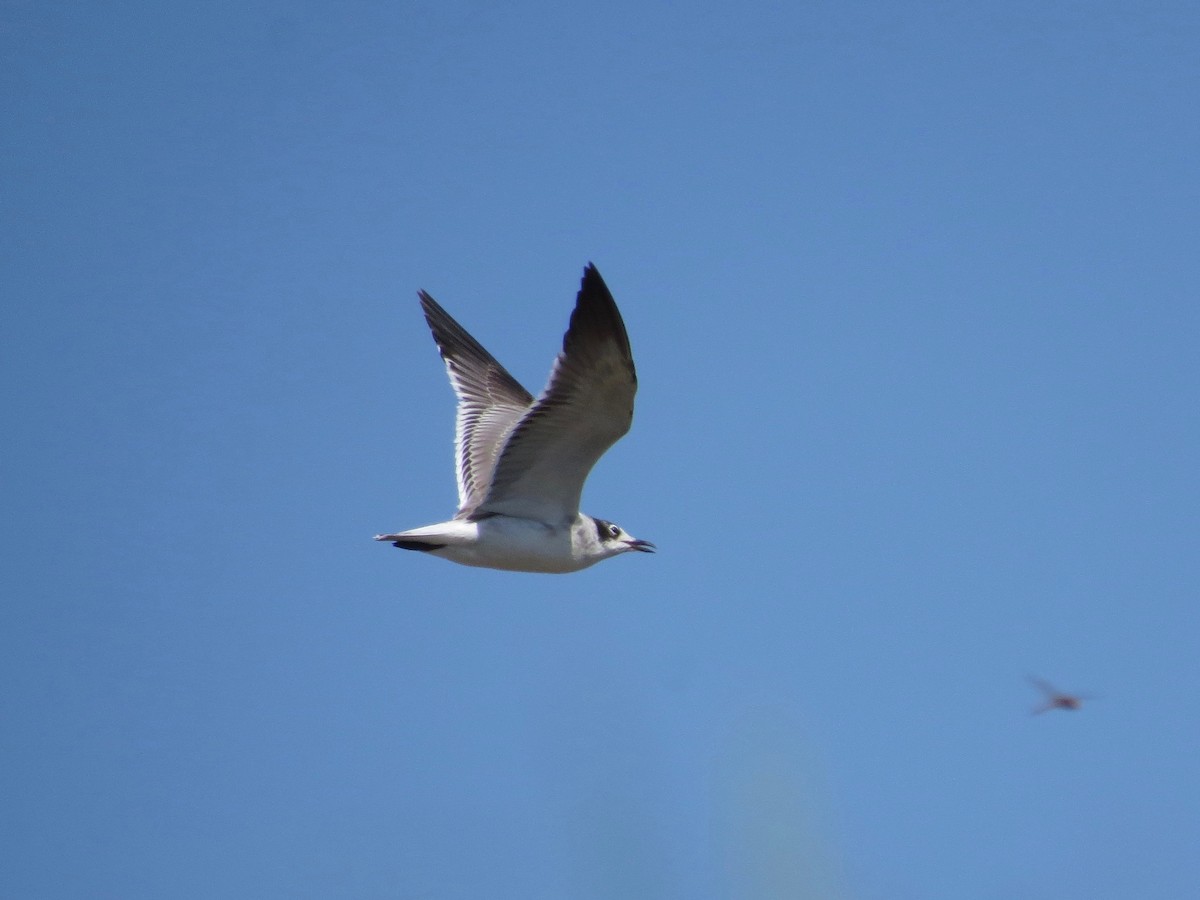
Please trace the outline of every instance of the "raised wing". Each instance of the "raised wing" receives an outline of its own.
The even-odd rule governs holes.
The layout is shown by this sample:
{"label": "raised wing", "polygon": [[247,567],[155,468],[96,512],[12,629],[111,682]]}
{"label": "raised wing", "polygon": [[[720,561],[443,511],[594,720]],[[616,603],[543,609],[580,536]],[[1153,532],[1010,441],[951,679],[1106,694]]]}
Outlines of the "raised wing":
{"label": "raised wing", "polygon": [[455,443],[460,518],[469,515],[486,496],[501,452],[510,434],[533,403],[534,398],[456,321],[427,292],[421,291],[419,297],[425,316],[446,366],[451,383],[458,398]]}
{"label": "raised wing", "polygon": [[1030,682],[1049,698],[1052,699],[1061,696],[1061,692],[1048,682],[1043,679],[1031,675],[1027,677]]}
{"label": "raised wing", "polygon": [[476,512],[520,516],[556,523],[573,518],[578,513],[583,484],[596,462],[631,426],[637,381],[627,333],[616,304],[597,270],[590,263],[585,269],[575,309],[545,390],[509,435],[493,474],[491,487]]}

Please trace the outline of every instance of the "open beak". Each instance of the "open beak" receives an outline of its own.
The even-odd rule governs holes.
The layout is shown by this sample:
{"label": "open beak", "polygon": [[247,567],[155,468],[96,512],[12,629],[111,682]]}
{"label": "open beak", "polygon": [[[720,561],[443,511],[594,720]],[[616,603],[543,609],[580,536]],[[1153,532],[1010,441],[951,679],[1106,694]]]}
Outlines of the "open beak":
{"label": "open beak", "polygon": [[629,549],[636,550],[643,552],[652,553],[656,552],[656,546],[651,542],[638,539],[634,539],[627,542]]}

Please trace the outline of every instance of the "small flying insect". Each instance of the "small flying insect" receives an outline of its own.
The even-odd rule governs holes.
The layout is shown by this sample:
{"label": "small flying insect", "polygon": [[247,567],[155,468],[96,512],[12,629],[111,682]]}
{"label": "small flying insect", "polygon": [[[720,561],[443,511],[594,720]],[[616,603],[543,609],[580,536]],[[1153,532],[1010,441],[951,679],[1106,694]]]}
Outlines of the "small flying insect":
{"label": "small flying insect", "polygon": [[1045,697],[1042,703],[1032,710],[1031,714],[1036,715],[1050,710],[1057,709],[1072,711],[1080,709],[1084,700],[1094,699],[1089,695],[1071,694],[1063,692],[1044,680],[1029,675],[1029,681],[1043,693]]}

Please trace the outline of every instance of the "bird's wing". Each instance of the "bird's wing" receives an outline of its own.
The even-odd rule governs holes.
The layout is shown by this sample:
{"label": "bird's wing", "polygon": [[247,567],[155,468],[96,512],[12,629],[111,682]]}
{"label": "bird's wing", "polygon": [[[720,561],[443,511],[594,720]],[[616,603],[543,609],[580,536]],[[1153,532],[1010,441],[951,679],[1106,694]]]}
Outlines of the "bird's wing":
{"label": "bird's wing", "polygon": [[458,398],[455,440],[455,451],[460,516],[468,515],[486,496],[501,452],[510,434],[529,409],[534,399],[485,349],[426,292],[420,291],[419,296],[425,316],[446,366],[450,381]]}
{"label": "bird's wing", "polygon": [[1027,676],[1028,680],[1048,697],[1052,698],[1060,696],[1061,692],[1048,682],[1043,679],[1033,676]]}
{"label": "bird's wing", "polygon": [[545,390],[508,436],[493,475],[491,486],[476,512],[520,516],[557,524],[577,515],[584,482],[596,462],[630,428],[636,387],[636,376],[627,333],[616,304],[597,270],[590,263],[585,270],[576,305]]}

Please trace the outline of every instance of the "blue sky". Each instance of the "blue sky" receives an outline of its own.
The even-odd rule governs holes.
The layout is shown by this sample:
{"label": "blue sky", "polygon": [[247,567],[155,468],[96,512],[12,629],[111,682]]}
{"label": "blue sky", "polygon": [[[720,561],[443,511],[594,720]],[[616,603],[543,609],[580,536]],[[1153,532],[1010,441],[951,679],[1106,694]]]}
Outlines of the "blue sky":
{"label": "blue sky", "polygon": [[[700,898],[1177,898],[1200,882],[1198,455],[1200,16],[1193,4],[1116,2],[685,4],[396,3],[36,4],[0,5],[2,94],[3,500],[0,792],[0,894],[17,897]],[[658,556],[623,557],[571,576],[537,576],[467,569],[373,543],[372,534],[439,521],[453,511],[453,398],[414,296],[426,288],[534,392],[543,385],[587,260],[603,272],[629,328],[641,385],[634,427],[592,473],[583,507],[659,544]],[[1034,717],[1030,673],[1097,697],[1080,711]]]}

